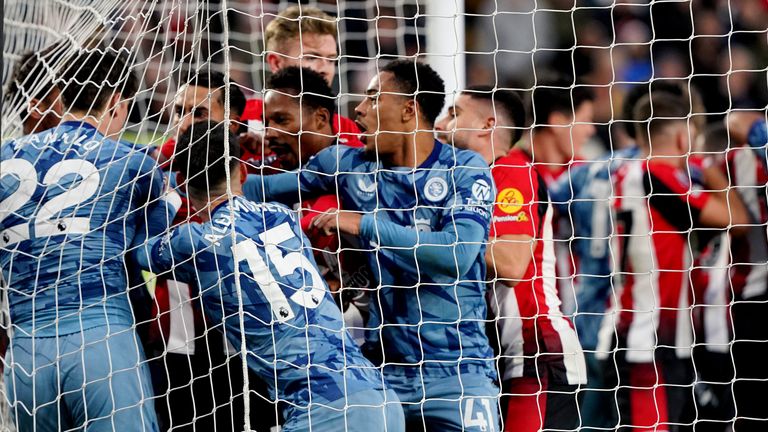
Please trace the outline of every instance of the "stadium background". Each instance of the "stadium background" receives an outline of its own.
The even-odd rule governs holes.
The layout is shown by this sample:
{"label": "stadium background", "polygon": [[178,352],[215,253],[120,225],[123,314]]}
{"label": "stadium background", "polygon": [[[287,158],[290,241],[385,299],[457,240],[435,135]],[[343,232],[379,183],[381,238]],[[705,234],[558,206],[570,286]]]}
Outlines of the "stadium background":
{"label": "stadium background", "polygon": [[[618,114],[624,93],[632,86],[667,77],[683,80],[702,91],[705,107],[712,119],[721,118],[728,109],[765,107],[768,96],[766,73],[768,62],[768,41],[765,24],[768,20],[768,0],[705,0],[658,2],[635,0],[619,3],[603,0],[462,0],[448,6],[464,11],[460,19],[440,19],[427,25],[434,2],[410,0],[365,0],[357,1],[303,1],[338,17],[340,58],[336,85],[341,92],[340,112],[348,114],[376,68],[376,58],[394,55],[429,55],[429,30],[454,24],[459,32],[464,25],[465,46],[451,55],[466,71],[466,84],[494,83],[498,86],[527,91],[551,71],[576,76],[580,83],[591,85],[597,94],[595,121],[600,129],[598,148],[623,147],[623,136],[610,123],[621,118]],[[132,48],[145,91],[140,93],[131,118],[131,131],[146,142],[159,142],[166,135],[174,92],[190,65],[208,61],[223,68],[224,47],[228,47],[231,58],[231,78],[252,95],[260,90],[266,74],[262,38],[263,27],[281,10],[294,2],[227,0],[227,29],[222,28],[222,0],[200,1],[119,2],[80,0],[60,2],[36,1],[6,1],[3,52],[3,80],[4,84],[14,63],[25,50],[41,48],[62,35],[80,41],[94,34],[115,46]],[[17,107],[4,103],[3,121],[12,126]],[[6,126],[4,136],[15,130]],[[453,29],[438,29],[448,35]]]}

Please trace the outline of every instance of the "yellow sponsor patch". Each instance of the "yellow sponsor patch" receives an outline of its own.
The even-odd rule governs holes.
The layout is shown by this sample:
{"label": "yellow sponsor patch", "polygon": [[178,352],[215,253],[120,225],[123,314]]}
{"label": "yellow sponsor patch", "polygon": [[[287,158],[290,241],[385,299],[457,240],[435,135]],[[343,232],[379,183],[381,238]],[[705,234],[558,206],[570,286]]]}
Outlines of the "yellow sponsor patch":
{"label": "yellow sponsor patch", "polygon": [[500,210],[508,214],[513,214],[519,212],[522,208],[524,203],[522,194],[517,188],[505,188],[497,195],[497,204]]}

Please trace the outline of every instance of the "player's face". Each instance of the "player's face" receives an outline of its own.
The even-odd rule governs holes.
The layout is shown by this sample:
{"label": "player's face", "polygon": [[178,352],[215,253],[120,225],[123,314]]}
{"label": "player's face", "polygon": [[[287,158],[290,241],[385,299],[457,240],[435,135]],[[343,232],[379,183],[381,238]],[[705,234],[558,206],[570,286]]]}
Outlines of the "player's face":
{"label": "player's face", "polygon": [[302,34],[300,38],[285,42],[282,48],[283,52],[278,54],[277,68],[272,72],[289,66],[306,67],[317,72],[325,78],[329,85],[331,86],[335,75],[338,53],[336,39],[331,35],[311,33]]}
{"label": "player's face", "polygon": [[452,144],[451,134],[449,131],[448,125],[451,120],[453,115],[452,106],[449,106],[447,113],[437,119],[435,126],[436,138],[440,141],[445,144]]}
{"label": "player's face", "polygon": [[476,147],[483,144],[483,140],[480,136],[486,126],[486,108],[483,103],[465,94],[461,94],[456,99],[454,106],[449,107],[447,115],[448,119],[446,127],[448,138],[448,142],[453,144],[456,148],[478,150]]}
{"label": "player's face", "polygon": [[382,72],[372,79],[366,91],[367,97],[355,108],[356,116],[355,120],[361,132],[360,139],[369,155],[376,153],[383,155],[397,151],[403,138],[403,111],[409,99],[396,93],[402,93],[397,87],[392,72]]}
{"label": "player's face", "polygon": [[268,147],[277,157],[283,169],[290,170],[297,169],[307,161],[311,155],[312,141],[319,136],[312,132],[321,132],[316,130],[311,110],[301,110],[298,97],[275,91],[268,91],[264,100],[265,133],[264,138]]}
{"label": "player's face", "polygon": [[115,105],[111,105],[108,112],[110,114],[101,120],[107,124],[101,126],[105,136],[110,137],[120,134],[123,130],[128,117],[131,103],[129,100],[123,100],[120,95],[113,95]]}
{"label": "player's face", "polygon": [[567,123],[567,128],[561,125],[556,126],[551,129],[557,137],[557,142],[558,150],[566,160],[571,160],[581,154],[584,144],[595,134],[596,130],[593,123],[594,119],[594,109],[593,102],[586,101],[577,107],[575,114]]}
{"label": "player's face", "polygon": [[194,123],[199,121],[210,120],[217,123],[225,120],[225,110],[216,93],[208,94],[212,91],[207,88],[198,86],[184,85],[178,92],[175,100],[174,109],[173,122],[177,129],[177,136],[181,135]]}

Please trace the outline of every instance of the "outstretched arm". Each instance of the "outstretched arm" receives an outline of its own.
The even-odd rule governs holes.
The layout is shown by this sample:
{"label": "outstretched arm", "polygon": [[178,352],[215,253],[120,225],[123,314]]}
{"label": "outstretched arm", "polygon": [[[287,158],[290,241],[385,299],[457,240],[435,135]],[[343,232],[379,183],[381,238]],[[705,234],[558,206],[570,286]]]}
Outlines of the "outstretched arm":
{"label": "outstretched arm", "polygon": [[454,222],[446,225],[442,230],[430,232],[419,231],[412,227],[405,227],[388,220],[377,220],[373,214],[362,215],[358,213],[342,211],[338,213],[327,213],[316,217],[313,222],[313,226],[330,234],[338,231],[360,236],[364,241],[375,242],[378,246],[391,249],[394,253],[404,259],[411,260],[416,259],[420,267],[427,272],[450,277],[458,277],[467,272],[473,264],[485,241],[486,229],[474,219],[466,218],[456,218]]}

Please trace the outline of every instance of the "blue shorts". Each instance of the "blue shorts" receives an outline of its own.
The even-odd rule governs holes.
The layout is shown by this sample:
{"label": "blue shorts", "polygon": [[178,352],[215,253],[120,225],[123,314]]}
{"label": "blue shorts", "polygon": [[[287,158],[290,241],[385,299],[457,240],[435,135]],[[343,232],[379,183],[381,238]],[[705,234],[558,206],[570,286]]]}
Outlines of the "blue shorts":
{"label": "blue shorts", "polygon": [[158,426],[153,404],[150,375],[136,333],[129,327],[112,325],[108,332],[107,327],[98,327],[60,337],[13,338],[9,346],[5,374],[8,401],[20,432],[29,431],[87,430],[92,431],[157,431]]}
{"label": "blue shorts", "polygon": [[286,422],[282,428],[283,432],[307,431],[318,432],[405,432],[405,424],[403,410],[395,391],[367,390],[354,393],[348,397],[329,404],[312,404],[310,409],[290,407],[285,412]]}
{"label": "blue shorts", "polygon": [[485,373],[463,373],[459,375],[419,376],[414,378],[411,373],[398,373],[399,368],[387,367],[384,371],[388,386],[396,391],[403,405],[408,430],[493,432],[500,431],[500,419],[498,407],[500,392],[493,380]]}

